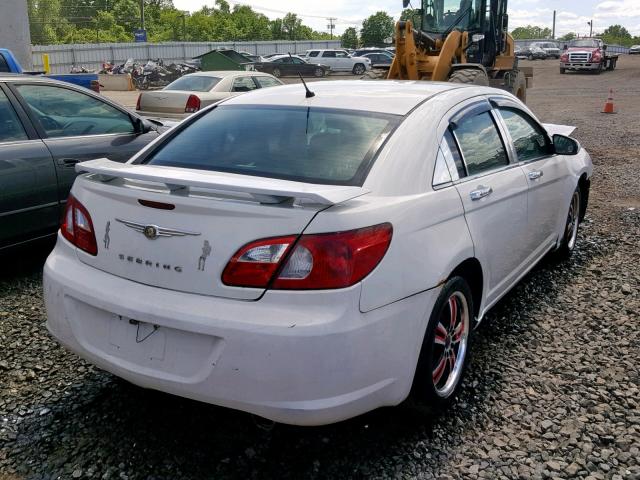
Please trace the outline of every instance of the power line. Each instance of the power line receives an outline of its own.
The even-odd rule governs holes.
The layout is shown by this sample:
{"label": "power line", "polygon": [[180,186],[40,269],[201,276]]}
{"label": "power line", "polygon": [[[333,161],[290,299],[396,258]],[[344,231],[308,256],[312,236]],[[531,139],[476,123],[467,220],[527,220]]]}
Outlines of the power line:
{"label": "power line", "polygon": [[334,17],[330,17],[326,19],[329,23],[327,26],[327,27],[330,31],[330,38],[333,39],[333,33],[335,26],[335,20],[338,20]]}
{"label": "power line", "polygon": [[[261,6],[252,3],[235,0],[230,0],[229,3],[234,4],[245,6],[248,6],[256,10],[260,10],[265,11],[272,13],[282,14],[295,13],[299,17],[312,18],[323,19],[327,19],[327,17],[322,15],[304,14],[295,12],[279,10]],[[350,20],[336,17],[332,17],[334,21],[338,21],[338,23],[345,24],[349,24],[358,25],[362,23],[362,20]]]}

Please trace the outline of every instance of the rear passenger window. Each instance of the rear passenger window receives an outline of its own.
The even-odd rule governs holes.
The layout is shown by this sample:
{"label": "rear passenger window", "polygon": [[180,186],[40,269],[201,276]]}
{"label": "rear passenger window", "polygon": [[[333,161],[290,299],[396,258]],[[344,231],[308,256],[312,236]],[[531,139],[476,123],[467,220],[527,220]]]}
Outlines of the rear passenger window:
{"label": "rear passenger window", "polygon": [[278,86],[282,84],[277,80],[273,78],[269,77],[265,77],[259,76],[261,77],[255,77],[261,88],[265,88],[269,87]]}
{"label": "rear passenger window", "polygon": [[234,80],[232,91],[235,92],[247,92],[258,88],[255,83],[251,77],[239,77]]}
{"label": "rear passenger window", "polygon": [[508,165],[508,158],[503,144],[490,112],[485,112],[466,119],[460,122],[454,132],[462,153],[464,162],[469,176],[476,175],[494,169]]}
{"label": "rear passenger window", "polygon": [[519,161],[527,161],[546,156],[551,153],[551,147],[548,138],[543,129],[525,114],[514,109],[506,108],[501,108],[500,111],[511,137],[516,150]]}
{"label": "rear passenger window", "polygon": [[325,51],[324,53],[323,51],[322,57],[329,58],[335,58],[336,56],[336,52],[334,51]]}
{"label": "rear passenger window", "polygon": [[7,62],[5,58],[1,53],[0,55],[0,72],[6,73],[10,72],[10,69]]}
{"label": "rear passenger window", "polygon": [[1,89],[0,92],[0,142],[8,142],[28,139],[25,131],[7,97]]}
{"label": "rear passenger window", "polygon": [[319,53],[319,51],[312,51],[310,52],[309,52],[308,56],[311,57],[317,57]]}

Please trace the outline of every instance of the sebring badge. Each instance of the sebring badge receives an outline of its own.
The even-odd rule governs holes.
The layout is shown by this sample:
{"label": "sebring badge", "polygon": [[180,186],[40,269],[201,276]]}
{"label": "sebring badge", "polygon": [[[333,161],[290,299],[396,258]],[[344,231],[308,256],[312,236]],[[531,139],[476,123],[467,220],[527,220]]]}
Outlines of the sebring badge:
{"label": "sebring badge", "polygon": [[199,236],[201,233],[156,226],[157,225],[148,225],[134,222],[117,218],[115,220],[121,223],[139,233],[143,233],[145,237],[151,240],[155,240],[159,237],[188,236]]}

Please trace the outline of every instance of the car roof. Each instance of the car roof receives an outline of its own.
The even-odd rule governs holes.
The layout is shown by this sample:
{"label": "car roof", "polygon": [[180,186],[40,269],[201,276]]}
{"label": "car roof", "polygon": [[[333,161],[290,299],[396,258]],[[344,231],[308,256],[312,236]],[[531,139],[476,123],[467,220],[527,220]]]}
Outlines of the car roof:
{"label": "car roof", "polygon": [[455,83],[387,80],[383,81],[340,80],[329,82],[314,82],[308,83],[310,89],[315,93],[314,97],[306,98],[303,84],[293,84],[267,89],[261,89],[227,100],[224,105],[259,105],[282,106],[298,106],[355,110],[400,115],[405,115],[426,100],[435,95],[455,89],[469,88],[476,92],[484,93],[494,90],[476,86],[470,87]]}

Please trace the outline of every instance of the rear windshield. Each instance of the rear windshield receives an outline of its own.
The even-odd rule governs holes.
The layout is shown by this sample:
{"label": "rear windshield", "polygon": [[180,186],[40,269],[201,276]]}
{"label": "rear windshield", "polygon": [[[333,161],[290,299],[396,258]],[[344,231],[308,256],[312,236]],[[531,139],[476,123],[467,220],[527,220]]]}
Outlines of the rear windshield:
{"label": "rear windshield", "polygon": [[282,107],[241,105],[221,105],[198,118],[184,127],[143,161],[148,164],[189,168],[267,177],[314,183],[338,185],[361,185],[364,181],[374,157],[389,133],[401,120],[400,116],[344,110],[298,107]]}
{"label": "rear windshield", "polygon": [[188,91],[205,92],[210,91],[221,79],[217,77],[201,76],[185,76],[176,80],[164,88],[166,90],[175,90]]}

